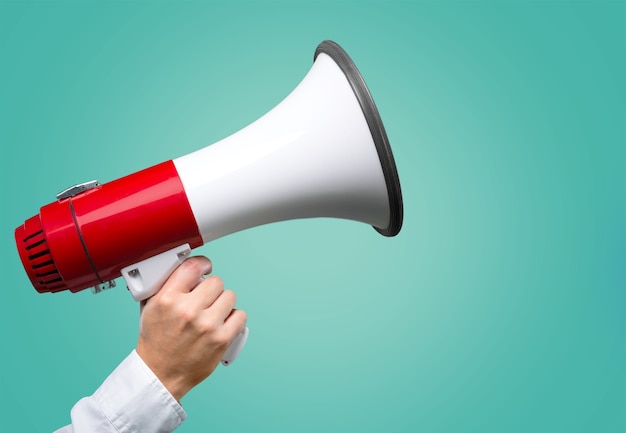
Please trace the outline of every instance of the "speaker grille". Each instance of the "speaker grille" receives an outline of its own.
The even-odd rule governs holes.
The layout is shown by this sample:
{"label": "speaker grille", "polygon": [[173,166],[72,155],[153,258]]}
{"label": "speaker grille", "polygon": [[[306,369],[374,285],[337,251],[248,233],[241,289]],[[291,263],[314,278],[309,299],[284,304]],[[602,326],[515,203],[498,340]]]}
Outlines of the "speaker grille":
{"label": "speaker grille", "polygon": [[35,289],[40,293],[61,291],[66,289],[65,285],[48,247],[39,216],[35,216],[25,221],[24,225],[16,229],[15,234],[17,248],[24,267]]}

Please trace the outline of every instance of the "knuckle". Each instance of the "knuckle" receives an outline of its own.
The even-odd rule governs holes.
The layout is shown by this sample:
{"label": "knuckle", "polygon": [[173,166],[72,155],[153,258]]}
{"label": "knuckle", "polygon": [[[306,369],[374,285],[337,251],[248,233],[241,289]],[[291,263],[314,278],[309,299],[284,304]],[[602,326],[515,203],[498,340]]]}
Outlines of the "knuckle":
{"label": "knuckle", "polygon": [[175,304],[176,302],[175,297],[172,293],[168,292],[161,292],[158,297],[157,300],[158,304],[162,309],[167,310],[171,309]]}
{"label": "knuckle", "polygon": [[229,345],[230,343],[230,339],[227,333],[222,332],[220,333],[216,333],[215,338],[214,336],[214,341],[217,346],[223,348]]}
{"label": "knuckle", "polygon": [[222,288],[224,287],[224,283],[222,279],[218,276],[214,276],[214,275],[206,278],[206,282],[207,280],[211,285]]}
{"label": "knuckle", "polygon": [[185,324],[193,324],[196,320],[196,315],[194,311],[186,305],[182,304],[178,304],[176,308],[176,315],[181,322]]}
{"label": "knuckle", "polygon": [[224,291],[222,295],[223,296],[225,296],[231,303],[235,304],[237,299],[237,297],[235,293],[231,290],[227,290],[229,289],[225,290]]}
{"label": "knuckle", "polygon": [[198,325],[198,331],[199,331],[204,334],[213,334],[217,331],[218,327],[216,323],[214,321],[210,320],[204,320],[206,321],[199,322]]}

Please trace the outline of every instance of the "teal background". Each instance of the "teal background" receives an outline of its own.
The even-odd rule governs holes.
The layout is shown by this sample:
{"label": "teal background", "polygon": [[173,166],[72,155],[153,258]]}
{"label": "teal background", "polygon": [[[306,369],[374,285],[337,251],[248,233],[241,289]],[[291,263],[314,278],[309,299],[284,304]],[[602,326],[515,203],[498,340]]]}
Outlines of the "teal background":
{"label": "teal background", "polygon": [[217,240],[196,251],[212,257],[215,270],[239,296],[239,306],[248,312],[251,338],[235,366],[220,369],[182,400],[189,416],[179,432],[626,432],[626,4],[620,1],[446,2],[5,2],[0,2],[0,143],[2,274],[0,310],[0,411],[3,431],[47,432],[68,423],[72,404],[92,392],[136,343],[138,308],[123,286],[95,297],[88,292],[38,295],[31,287],[14,249],[13,230],[67,186],[94,178],[104,182],[211,144],[257,119],[286,96],[309,70],[316,45],[326,38],[340,42],[361,70],[384,119],[401,178],[405,205],[404,228],[397,238],[384,238],[364,224],[334,220],[293,221],[256,228]]}

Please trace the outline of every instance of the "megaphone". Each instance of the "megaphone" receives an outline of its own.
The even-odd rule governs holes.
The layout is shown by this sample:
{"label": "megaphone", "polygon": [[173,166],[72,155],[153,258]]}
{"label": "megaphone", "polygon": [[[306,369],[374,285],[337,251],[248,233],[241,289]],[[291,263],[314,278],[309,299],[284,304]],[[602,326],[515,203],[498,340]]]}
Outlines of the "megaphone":
{"label": "megaphone", "polygon": [[104,184],[93,181],[78,184],[59,193],[56,201],[41,207],[40,211],[15,230],[17,248],[28,277],[38,292],[80,291],[92,286],[96,292],[115,285],[115,279],[123,276],[135,300],[143,300],[154,294],[191,250],[219,237],[258,225],[297,218],[334,217],[368,223],[384,236],[394,236],[401,230],[403,215],[402,195],[395,162],[381,118],[363,78],[346,52],[333,41],[324,41],[316,48],[313,66],[300,84],[278,105],[258,120],[232,135],[207,147]]}

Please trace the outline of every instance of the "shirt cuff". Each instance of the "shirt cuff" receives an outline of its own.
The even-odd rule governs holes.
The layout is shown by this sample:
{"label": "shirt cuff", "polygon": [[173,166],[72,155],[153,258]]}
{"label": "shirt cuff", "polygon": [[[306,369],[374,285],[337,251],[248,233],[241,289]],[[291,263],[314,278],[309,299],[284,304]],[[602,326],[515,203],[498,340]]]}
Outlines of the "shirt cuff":
{"label": "shirt cuff", "polygon": [[121,433],[144,431],[164,433],[169,433],[179,426],[186,418],[186,412],[134,350],[129,355],[111,374],[93,395],[94,400],[111,424]]}

